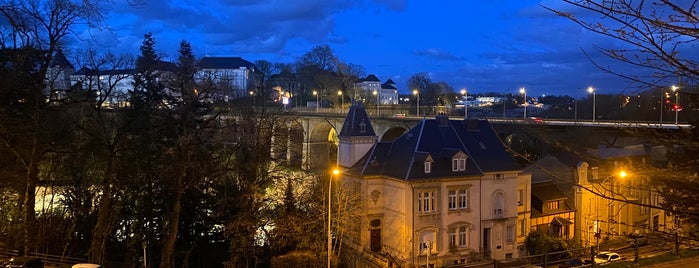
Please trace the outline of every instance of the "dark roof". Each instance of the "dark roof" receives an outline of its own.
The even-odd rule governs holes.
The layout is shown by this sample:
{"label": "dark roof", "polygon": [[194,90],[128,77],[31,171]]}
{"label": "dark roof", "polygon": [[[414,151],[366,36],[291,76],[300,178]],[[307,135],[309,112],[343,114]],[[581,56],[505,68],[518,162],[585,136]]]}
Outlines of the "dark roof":
{"label": "dark roof", "polygon": [[198,62],[198,66],[203,69],[238,69],[241,67],[243,67],[257,71],[257,67],[252,63],[239,57],[204,57]]}
{"label": "dark roof", "polygon": [[[71,75],[78,76],[86,76],[109,75],[132,75],[137,73],[137,69],[116,69],[104,70],[94,69],[83,67]],[[178,66],[174,63],[165,61],[159,61],[156,66],[156,70],[163,71],[174,72],[178,70]]]}
{"label": "dark roof", "polygon": [[136,69],[128,69],[106,70],[102,70],[92,69],[85,67],[83,67],[76,72],[71,75],[74,76],[88,76],[109,75],[131,75],[136,73]]}
{"label": "dark roof", "polygon": [[74,69],[73,65],[69,62],[64,54],[61,50],[58,50],[54,55],[51,60],[50,67],[56,67]]}
{"label": "dark roof", "polygon": [[366,82],[366,81],[373,82],[380,82],[380,81],[374,74],[370,74],[365,78],[364,78],[357,80],[357,83]]}
{"label": "dark roof", "polygon": [[349,109],[348,113],[341,130],[339,136],[345,137],[350,136],[376,136],[367,114],[361,102],[353,102]]}
{"label": "dark roof", "polygon": [[[543,215],[557,214],[574,210],[574,206],[568,196],[559,189],[555,183],[547,182],[541,183],[532,184],[531,193],[531,213],[532,217],[536,217]],[[550,210],[544,208],[546,202],[555,201],[560,200],[558,209]]]}
{"label": "dark roof", "polygon": [[[362,176],[371,175],[381,175],[406,180],[412,180],[473,175],[478,175],[488,172],[514,171],[521,170],[513,158],[505,149],[500,139],[488,121],[484,119],[458,120],[450,120],[444,115],[440,115],[433,119],[424,119],[414,127],[392,142],[379,142],[361,159],[348,171]],[[459,151],[467,155],[466,171],[452,171],[451,157]],[[433,160],[431,173],[424,173],[424,162],[428,157]]]}
{"label": "dark roof", "polygon": [[388,79],[384,84],[394,85],[396,84],[392,79]]}
{"label": "dark roof", "polygon": [[394,86],[393,85],[393,84],[391,84],[385,83],[381,85],[381,88],[384,89],[395,89],[393,90],[398,89]]}
{"label": "dark roof", "polygon": [[548,155],[538,160],[533,164],[528,166],[523,170],[526,172],[531,173],[531,180],[532,184],[544,182],[555,182],[563,180],[574,182],[573,173],[575,166],[569,166],[568,164],[562,163],[556,156]]}

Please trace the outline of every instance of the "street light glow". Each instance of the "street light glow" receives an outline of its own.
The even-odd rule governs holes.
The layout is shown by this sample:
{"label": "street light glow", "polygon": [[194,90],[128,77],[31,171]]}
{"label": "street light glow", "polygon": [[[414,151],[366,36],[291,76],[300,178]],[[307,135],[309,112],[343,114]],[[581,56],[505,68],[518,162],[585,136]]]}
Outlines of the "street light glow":
{"label": "street light glow", "polygon": [[623,170],[618,173],[620,174],[618,174],[620,178],[623,178],[627,176],[628,174]]}

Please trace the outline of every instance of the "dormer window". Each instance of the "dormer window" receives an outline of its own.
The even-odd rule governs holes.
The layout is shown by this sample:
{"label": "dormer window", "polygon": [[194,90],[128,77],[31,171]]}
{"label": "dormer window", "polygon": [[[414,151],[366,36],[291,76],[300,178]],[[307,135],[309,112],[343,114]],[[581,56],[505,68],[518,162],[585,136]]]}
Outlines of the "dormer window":
{"label": "dormer window", "polygon": [[453,156],[452,159],[452,171],[465,171],[466,169],[466,162],[467,156],[463,152],[459,152]]}
{"label": "dormer window", "polygon": [[433,162],[433,160],[431,156],[427,155],[426,159],[424,161],[424,174],[431,173],[431,165]]}
{"label": "dormer window", "polygon": [[360,133],[365,133],[366,131],[366,123],[363,121],[361,121],[359,125],[360,129]]}

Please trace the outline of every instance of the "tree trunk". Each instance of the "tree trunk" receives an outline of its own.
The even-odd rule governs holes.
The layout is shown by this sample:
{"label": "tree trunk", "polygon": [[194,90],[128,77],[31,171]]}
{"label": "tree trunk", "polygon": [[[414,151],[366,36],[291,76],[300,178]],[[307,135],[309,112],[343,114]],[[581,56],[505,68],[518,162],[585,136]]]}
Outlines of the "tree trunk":
{"label": "tree trunk", "polygon": [[169,222],[168,234],[163,246],[160,264],[159,268],[169,268],[174,267],[173,258],[176,243],[178,234],[179,221],[181,212],[182,187],[182,176],[178,176],[177,189],[176,195],[173,204],[172,213]]}
{"label": "tree trunk", "polygon": [[106,250],[106,245],[108,238],[110,235],[111,225],[110,218],[112,215],[112,183],[111,176],[112,178],[113,155],[109,158],[107,167],[104,173],[104,177],[102,185],[103,191],[99,207],[97,223],[96,224],[93,231],[93,235],[88,253],[88,261],[92,263],[96,263],[100,264],[103,263]]}
{"label": "tree trunk", "polygon": [[23,231],[23,241],[24,239],[23,253],[26,257],[31,251],[32,245],[36,243],[34,235],[36,232],[35,227],[36,217],[35,212],[36,194],[36,190],[38,179],[38,168],[35,159],[39,157],[33,157],[32,161],[30,162],[28,166],[23,203],[23,213],[22,217],[24,226]]}

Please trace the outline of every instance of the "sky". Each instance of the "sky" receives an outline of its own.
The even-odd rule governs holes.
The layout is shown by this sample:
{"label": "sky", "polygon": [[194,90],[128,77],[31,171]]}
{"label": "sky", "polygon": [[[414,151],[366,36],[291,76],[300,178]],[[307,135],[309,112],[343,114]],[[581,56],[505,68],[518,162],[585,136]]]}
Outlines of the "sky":
{"label": "sky", "polygon": [[238,56],[252,62],[258,60],[291,63],[317,45],[328,45],[341,61],[364,66],[365,75],[374,74],[383,82],[389,79],[395,80],[401,93],[408,93],[407,82],[411,75],[426,71],[434,82],[445,81],[457,91],[467,89],[469,93],[497,92],[518,94],[520,88],[525,88],[528,96],[567,95],[579,98],[586,97],[588,87],[593,86],[598,94],[633,93],[644,88],[595,68],[585,54],[604,65],[635,72],[625,65],[620,66],[596,52],[593,46],[610,47],[619,46],[618,42],[585,30],[576,24],[545,9],[541,5],[569,11],[577,11],[557,0],[489,0],[485,1],[447,0],[174,0],[130,0],[134,5],[124,0],[115,0],[106,5],[108,12],[104,27],[78,33],[79,39],[111,52],[137,55],[145,33],[152,33],[159,53],[167,60],[175,61],[180,40],[191,42],[195,56]]}

